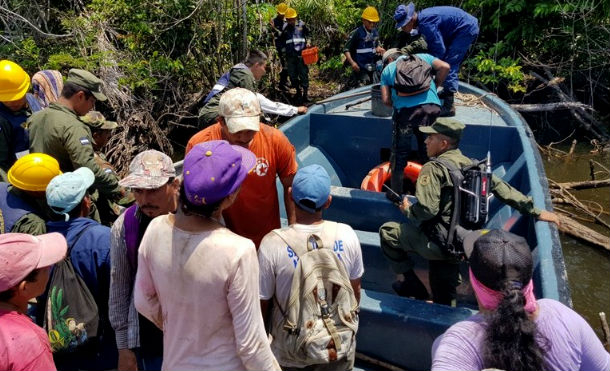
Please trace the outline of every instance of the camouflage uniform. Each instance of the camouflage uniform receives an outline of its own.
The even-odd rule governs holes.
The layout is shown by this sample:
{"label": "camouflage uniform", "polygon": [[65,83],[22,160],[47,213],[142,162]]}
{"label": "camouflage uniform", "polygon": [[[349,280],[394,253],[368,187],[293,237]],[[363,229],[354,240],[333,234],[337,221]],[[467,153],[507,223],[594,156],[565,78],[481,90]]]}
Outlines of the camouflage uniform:
{"label": "camouflage uniform", "polygon": [[[453,204],[453,184],[447,168],[437,162],[429,161],[422,168],[416,183],[415,195],[418,201],[403,212],[408,219],[406,223],[387,222],[380,227],[381,248],[395,273],[404,273],[413,270],[414,263],[409,255],[415,253],[430,261],[429,276],[434,302],[448,304],[455,298],[456,288],[459,284],[459,262],[450,257],[434,240],[438,240],[433,236],[445,235],[449,228]],[[534,207],[532,198],[524,195],[497,176],[492,175],[491,192],[501,201],[513,207],[523,214],[538,216],[541,210]],[[459,168],[473,162],[469,158],[463,155],[459,149],[450,149],[436,157],[452,162]],[[432,127],[421,127],[419,131],[431,133],[440,121],[449,121],[461,125],[460,136],[464,125],[452,119],[439,119]]]}
{"label": "camouflage uniform", "polygon": [[[82,122],[74,111],[65,106],[58,103],[51,103],[49,107],[32,115],[28,121],[30,133],[30,152],[38,152],[45,153],[53,157],[58,161],[63,172],[72,171],[83,166],[87,167],[93,171],[96,179],[95,186],[100,193],[111,199],[121,198],[122,193],[116,176],[105,172],[94,160],[93,142],[90,128]],[[67,82],[71,82],[88,89],[96,98],[105,96],[99,92],[101,81],[88,72],[80,70],[71,70]]]}
{"label": "camouflage uniform", "polygon": [[[120,214],[121,209],[117,203],[103,195],[100,195],[97,190],[90,195],[92,200],[96,206],[102,224],[109,226],[113,223]],[[106,130],[111,131],[118,127],[117,122],[106,120],[104,116],[98,111],[90,111],[84,116],[78,118],[90,127],[93,133],[97,130]],[[113,175],[118,178],[114,168],[107,159],[105,155],[101,150],[103,144],[95,143],[95,138],[93,143],[94,149],[94,160],[102,169],[105,173]]]}

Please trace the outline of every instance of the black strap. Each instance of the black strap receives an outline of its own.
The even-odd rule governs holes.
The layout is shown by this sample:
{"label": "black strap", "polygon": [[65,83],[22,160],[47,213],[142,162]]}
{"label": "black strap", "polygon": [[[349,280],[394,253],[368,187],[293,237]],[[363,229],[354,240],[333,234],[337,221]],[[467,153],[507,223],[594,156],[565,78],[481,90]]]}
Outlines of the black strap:
{"label": "black strap", "polygon": [[460,184],[462,183],[463,177],[461,170],[452,162],[441,158],[434,157],[429,159],[440,164],[446,168],[447,168],[453,184],[453,205],[448,233],[445,244],[448,250],[455,250],[453,247],[453,241],[456,227],[459,223],[459,217],[461,213],[461,199]]}

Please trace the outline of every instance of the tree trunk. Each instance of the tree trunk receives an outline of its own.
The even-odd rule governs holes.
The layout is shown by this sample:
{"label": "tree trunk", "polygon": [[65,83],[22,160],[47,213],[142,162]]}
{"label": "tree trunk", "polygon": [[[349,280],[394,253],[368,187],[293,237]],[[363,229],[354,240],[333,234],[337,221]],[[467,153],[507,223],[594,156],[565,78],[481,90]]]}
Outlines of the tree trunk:
{"label": "tree trunk", "polygon": [[557,183],[558,186],[567,189],[575,189],[573,190],[595,188],[606,187],[610,186],[610,179],[605,179],[603,180],[597,180],[585,181],[573,182]]}
{"label": "tree trunk", "polygon": [[583,240],[596,246],[602,247],[610,252],[610,237],[607,237],[577,222],[569,217],[562,214],[558,214],[560,221],[559,230],[577,239]]}

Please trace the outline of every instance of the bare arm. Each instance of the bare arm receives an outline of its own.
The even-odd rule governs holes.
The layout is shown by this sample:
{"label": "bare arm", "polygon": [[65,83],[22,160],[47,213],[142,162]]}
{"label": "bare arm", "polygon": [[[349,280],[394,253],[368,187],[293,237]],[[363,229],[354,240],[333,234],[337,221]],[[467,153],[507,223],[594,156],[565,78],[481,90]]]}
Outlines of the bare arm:
{"label": "bare arm", "polygon": [[437,86],[441,86],[445,80],[448,74],[450,69],[450,65],[447,63],[439,59],[435,59],[432,64],[433,69],[437,72],[436,73],[435,82]]}
{"label": "bare arm", "polygon": [[344,54],[348,63],[349,63],[352,69],[356,72],[358,72],[360,69],[358,65],[353,59],[350,52],[349,51],[345,51]]}
{"label": "bare arm", "polygon": [[283,186],[284,192],[284,201],[286,212],[287,217],[290,225],[296,223],[295,207],[290,196],[288,192],[288,188],[292,186],[292,182],[295,175],[293,175],[280,179]]}
{"label": "bare arm", "polygon": [[382,102],[387,106],[392,107],[392,101],[390,88],[391,87],[382,85],[381,88]]}
{"label": "bare arm", "polygon": [[350,280],[350,281],[352,288],[353,288],[355,297],[358,303],[359,304],[360,304],[361,294],[361,278],[356,278],[358,279]]}
{"label": "bare arm", "polygon": [[270,321],[270,317],[269,319],[270,313],[270,300],[260,300],[261,310],[262,315],[266,329],[269,329]]}

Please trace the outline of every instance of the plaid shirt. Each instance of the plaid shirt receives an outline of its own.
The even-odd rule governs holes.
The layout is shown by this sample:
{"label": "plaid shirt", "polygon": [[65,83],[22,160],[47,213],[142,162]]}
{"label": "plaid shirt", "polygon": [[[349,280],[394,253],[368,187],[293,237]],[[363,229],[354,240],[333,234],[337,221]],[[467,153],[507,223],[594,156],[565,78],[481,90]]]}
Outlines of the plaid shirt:
{"label": "plaid shirt", "polygon": [[132,349],[140,346],[138,315],[134,305],[133,292],[136,272],[131,269],[127,256],[127,251],[125,239],[124,220],[124,212],[116,220],[111,230],[111,271],[109,305],[109,318],[112,326],[115,332],[117,349]]}

